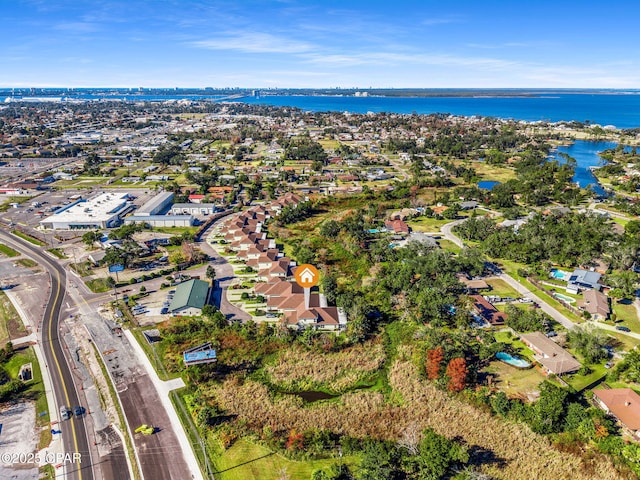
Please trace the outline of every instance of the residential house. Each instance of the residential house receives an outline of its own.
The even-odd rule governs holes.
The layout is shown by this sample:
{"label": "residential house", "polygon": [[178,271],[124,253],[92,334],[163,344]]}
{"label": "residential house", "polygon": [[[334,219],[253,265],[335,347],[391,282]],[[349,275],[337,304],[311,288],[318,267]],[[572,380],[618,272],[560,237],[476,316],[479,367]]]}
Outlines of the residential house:
{"label": "residential house", "polygon": [[556,343],[541,332],[534,332],[527,334],[522,334],[520,337],[523,342],[527,346],[535,353],[534,357],[543,368],[546,374],[554,374],[558,375],[575,372],[580,369],[581,365],[573,356]]}
{"label": "residential house", "polygon": [[593,390],[593,398],[595,403],[607,413],[615,417],[636,439],[640,439],[640,396],[633,390],[629,388],[616,388],[612,389],[599,389]]}
{"label": "residential house", "polygon": [[602,287],[599,283],[601,278],[601,274],[594,271],[590,271],[581,269],[577,269],[570,275],[566,289],[568,293],[578,294],[581,289],[585,290],[590,289],[599,291]]}
{"label": "residential house", "polygon": [[506,313],[498,311],[496,308],[481,295],[471,295],[470,298],[474,301],[473,308],[475,313],[492,325],[503,325],[507,317]]}
{"label": "residential house", "polygon": [[578,303],[579,307],[591,314],[592,319],[597,320],[606,320],[610,313],[609,298],[601,292],[596,290],[586,290],[583,295],[583,301]]}
{"label": "residential house", "polygon": [[385,227],[388,231],[393,232],[397,234],[408,234],[410,231],[409,227],[403,220],[397,219],[395,220],[389,220],[385,221]]}

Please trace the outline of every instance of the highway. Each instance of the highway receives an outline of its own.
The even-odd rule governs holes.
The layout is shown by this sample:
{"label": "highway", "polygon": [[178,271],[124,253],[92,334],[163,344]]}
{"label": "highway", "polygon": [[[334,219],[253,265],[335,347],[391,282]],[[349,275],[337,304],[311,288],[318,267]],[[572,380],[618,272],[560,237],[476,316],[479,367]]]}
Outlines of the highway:
{"label": "highway", "polygon": [[[37,260],[39,264],[49,271],[51,280],[50,298],[45,310],[43,323],[39,333],[41,337],[40,341],[46,360],[46,366],[40,366],[48,369],[53,382],[57,405],[49,405],[52,414],[59,417],[59,407],[65,405],[70,408],[81,404],[75,386],[72,375],[63,352],[63,347],[59,334],[59,324],[61,308],[65,294],[66,272],[57,262],[51,260],[35,246],[0,229],[0,237],[3,242],[22,253]],[[59,425],[51,426],[62,431],[63,453],[69,454],[80,453],[80,463],[64,462],[65,478],[72,480],[94,480],[93,468],[87,433],[86,415],[79,417],[72,416],[69,421],[60,421]]]}

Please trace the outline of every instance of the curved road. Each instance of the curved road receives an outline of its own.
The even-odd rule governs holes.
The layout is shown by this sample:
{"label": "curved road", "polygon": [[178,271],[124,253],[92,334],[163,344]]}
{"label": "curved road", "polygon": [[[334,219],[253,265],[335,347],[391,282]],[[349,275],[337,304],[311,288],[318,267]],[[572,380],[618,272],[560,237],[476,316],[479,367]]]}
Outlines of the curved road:
{"label": "curved road", "polygon": [[[35,259],[50,272],[51,286],[50,298],[45,309],[43,324],[40,332],[41,336],[41,345],[45,354],[46,364],[40,368],[48,368],[54,387],[54,391],[57,405],[49,405],[50,409],[58,408],[63,405],[73,407],[80,404],[72,375],[63,352],[62,340],[59,336],[59,323],[61,306],[65,295],[66,271],[56,262],[51,260],[40,250],[24,240],[9,234],[5,231],[0,229],[0,237],[6,243],[10,243],[12,247],[24,254]],[[54,427],[62,431],[63,450],[65,454],[79,453],[81,457],[81,463],[64,462],[64,466],[67,479],[88,480],[94,479],[90,448],[89,449],[85,416],[77,417],[73,416],[70,421],[62,421]],[[59,417],[59,409],[55,414]]]}
{"label": "curved road", "polygon": [[209,263],[214,267],[216,274],[216,279],[212,297],[214,302],[225,316],[229,320],[244,322],[252,319],[251,315],[229,302],[227,298],[227,291],[235,276],[233,268],[226,258],[218,253],[208,242],[208,238],[211,233],[211,229],[227,218],[228,215],[213,222],[203,233],[201,238],[203,238],[199,243],[203,250],[207,252],[212,259]]}

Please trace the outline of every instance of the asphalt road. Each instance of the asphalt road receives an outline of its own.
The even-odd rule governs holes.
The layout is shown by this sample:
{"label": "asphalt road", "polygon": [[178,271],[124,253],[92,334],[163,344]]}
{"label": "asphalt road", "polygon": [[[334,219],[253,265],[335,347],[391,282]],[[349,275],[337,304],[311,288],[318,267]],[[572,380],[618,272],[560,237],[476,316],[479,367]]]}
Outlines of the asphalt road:
{"label": "asphalt road", "polygon": [[[66,271],[56,262],[52,261],[35,246],[0,229],[0,237],[4,243],[10,243],[13,248],[37,260],[39,264],[49,271],[51,278],[51,287],[50,298],[45,309],[43,325],[40,331],[41,337],[41,343],[52,380],[58,407],[64,405],[68,407],[73,407],[80,404],[74,382],[63,351],[63,347],[59,334],[59,324],[61,307],[65,295]],[[90,448],[88,442],[86,420],[84,415],[80,417],[73,416],[69,421],[61,421],[57,428],[62,431],[63,450],[65,454],[79,453],[81,457],[81,463],[65,463],[66,479],[89,480],[94,479]]]}
{"label": "asphalt road", "polygon": [[252,318],[251,315],[229,302],[227,298],[227,291],[235,277],[233,268],[223,256],[222,256],[208,243],[207,238],[210,233],[212,228],[225,220],[229,216],[224,216],[212,223],[207,230],[203,232],[202,239],[198,244],[204,252],[208,254],[211,258],[209,264],[214,267],[216,274],[215,286],[213,290],[212,296],[214,303],[225,316],[228,320],[233,321],[246,322]]}

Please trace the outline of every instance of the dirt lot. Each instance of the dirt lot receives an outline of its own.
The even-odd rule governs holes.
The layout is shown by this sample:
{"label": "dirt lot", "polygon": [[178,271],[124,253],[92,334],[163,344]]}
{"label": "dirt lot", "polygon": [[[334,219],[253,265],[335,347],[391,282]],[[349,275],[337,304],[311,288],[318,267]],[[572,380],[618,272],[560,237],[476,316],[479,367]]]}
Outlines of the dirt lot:
{"label": "dirt lot", "polygon": [[[35,423],[36,413],[35,404],[31,402],[20,402],[12,404],[0,406],[0,423],[2,427],[0,439],[0,456],[7,453],[18,456],[18,460],[26,454],[36,452],[40,432]],[[7,462],[0,460],[0,479],[31,480],[38,477],[38,464],[30,464]]]}

